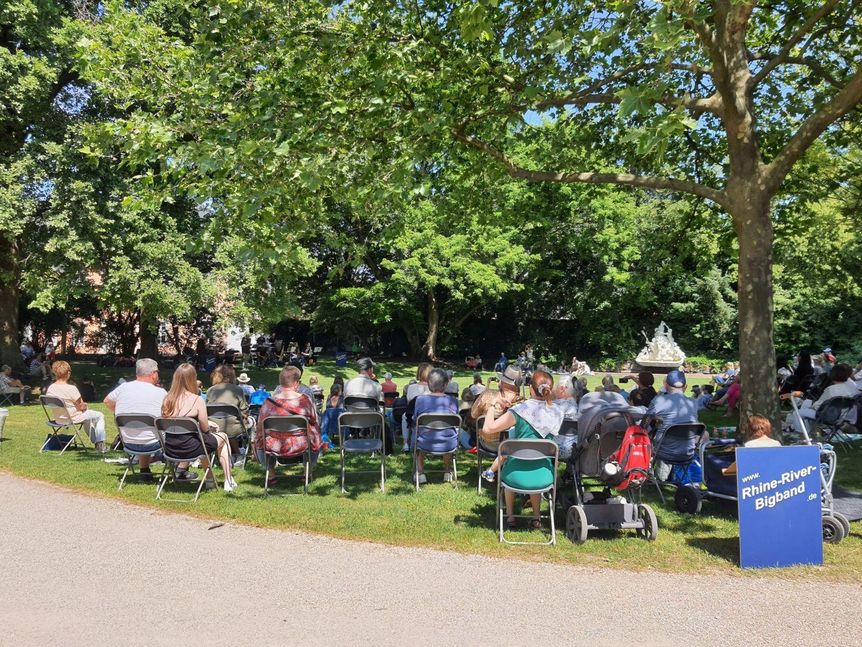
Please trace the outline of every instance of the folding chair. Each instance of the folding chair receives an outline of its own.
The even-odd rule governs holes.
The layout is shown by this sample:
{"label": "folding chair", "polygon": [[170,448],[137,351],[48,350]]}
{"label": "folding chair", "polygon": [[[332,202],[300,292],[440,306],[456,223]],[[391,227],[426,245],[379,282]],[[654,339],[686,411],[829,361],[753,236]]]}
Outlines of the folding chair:
{"label": "folding chair", "polygon": [[[311,444],[308,432],[308,421],[304,416],[296,415],[287,416],[271,416],[263,419],[264,449],[264,495],[269,496],[269,459],[272,458],[275,462],[275,467],[284,467],[301,461],[304,466],[304,476],[303,495],[307,495],[309,483],[312,477],[311,462]],[[266,440],[272,433],[277,433],[282,436],[305,438],[306,448],[301,454],[287,455],[266,450]]]}
{"label": "folding chair", "polygon": [[[209,464],[198,486],[193,503],[197,501],[209,474],[217,488],[218,484],[213,468],[215,461],[216,454],[208,455],[204,441],[203,431],[201,430],[197,419],[188,417],[160,417],[155,420],[156,429],[163,448],[163,459],[165,464],[156,493],[156,500],[161,500],[161,495],[165,486],[168,482],[177,483],[176,470],[179,463],[203,458],[208,459]],[[166,440],[170,437],[190,436],[196,437],[200,444],[200,453],[193,457],[180,457],[172,454],[168,448],[169,444]],[[188,503],[187,499],[164,499],[168,501]]]}
{"label": "folding chair", "polygon": [[398,396],[398,391],[384,391],[383,394],[384,402],[384,406],[388,408],[392,408],[394,404],[395,400]]}
{"label": "folding chair", "polygon": [[[689,468],[698,456],[699,441],[707,428],[703,423],[671,425],[654,443],[653,450],[653,465],[650,471],[649,480],[653,482],[664,505],[665,499],[661,486],[670,483],[659,479],[655,467],[656,461],[660,460],[671,466],[671,475],[675,466],[687,473]],[[668,437],[685,444],[684,450],[673,453],[666,447]]]}
{"label": "folding chair", "polygon": [[[383,414],[379,412],[344,412],[338,418],[338,425],[341,466],[341,492],[345,495],[345,458],[347,453],[356,454],[364,453],[369,454],[380,453],[380,466],[381,492],[385,494],[385,420]],[[371,437],[363,438],[350,438],[344,432],[349,429],[371,429]],[[354,472],[357,473],[373,473],[368,470]]]}
{"label": "folding chair", "polygon": [[485,416],[481,416],[476,422],[476,448],[478,481],[477,490],[480,495],[482,491],[482,468],[483,464],[482,462],[483,456],[492,460],[498,456],[499,446],[500,442],[508,437],[508,430],[501,432],[497,440],[493,441],[484,440],[481,434],[481,430],[484,425],[485,420]]}
{"label": "folding chair", "polygon": [[371,397],[351,396],[345,396],[343,404],[344,410],[348,412],[358,412],[379,411],[380,407],[380,403],[376,399]]}
{"label": "folding chair", "polygon": [[129,439],[128,433],[133,430],[137,432],[145,430],[151,431],[159,444],[161,453],[165,453],[161,437],[156,428],[154,416],[143,414],[116,415],[115,421],[123,444],[123,451],[127,454],[129,461],[119,481],[118,490],[122,490],[126,478],[130,471],[134,474],[134,457],[149,456],[154,452],[142,452],[129,449],[130,444],[140,445],[140,443]]}
{"label": "folding chair", "polygon": [[19,403],[20,397],[18,393],[8,392],[4,390],[0,390],[0,407],[12,406]]}
{"label": "folding chair", "polygon": [[456,459],[458,447],[458,432],[461,422],[461,417],[457,414],[433,413],[420,414],[416,421],[412,449],[413,457],[413,477],[417,493],[419,489],[419,478],[417,457],[418,453],[419,438],[423,433],[443,431],[447,429],[453,429],[455,435],[454,439],[455,443],[454,449],[447,451],[431,451],[421,450],[427,456],[441,456],[452,455],[453,484],[457,488],[457,463]]}
{"label": "folding chair", "polygon": [[822,429],[824,442],[833,444],[838,443],[849,445],[853,442],[842,428],[843,424],[848,422],[851,412],[857,408],[857,399],[849,397],[834,397],[821,404],[817,411],[817,415],[814,421],[814,429]]}
{"label": "folding chair", "polygon": [[[552,467],[550,483],[543,487],[535,489],[527,489],[514,487],[506,483],[503,478],[502,468],[497,483],[496,515],[498,523],[499,541],[503,543],[520,545],[527,544],[556,545],[556,531],[554,518],[556,495],[556,477],[558,462],[558,447],[556,443],[550,440],[540,439],[507,439],[500,443],[498,455],[502,458],[508,460],[516,459],[522,461],[552,461]],[[549,514],[545,516],[540,514],[539,519],[546,518],[550,519],[551,535],[549,542],[517,542],[506,540],[504,533],[504,524],[505,508],[503,500],[503,487],[517,494],[548,496],[549,502]],[[532,515],[523,515],[512,515],[517,518],[533,518]]]}
{"label": "folding chair", "polygon": [[244,423],[242,413],[236,405],[226,404],[208,404],[206,406],[208,419],[213,421],[219,428],[223,432],[227,434],[227,427],[231,419],[235,420],[242,430],[235,438],[242,439],[245,450],[245,454],[241,454],[242,458],[242,467],[244,470],[251,442],[251,435],[249,427]]}
{"label": "folding chair", "polygon": [[[52,439],[56,437],[57,443],[63,447],[58,455],[62,455],[73,443],[77,447],[80,441],[80,447],[87,447],[80,435],[86,421],[78,423],[71,422],[63,423],[56,421],[56,417],[49,412],[49,408],[55,411],[61,410],[64,416],[68,416],[64,402],[59,398],[53,396],[41,395],[40,402],[47,419],[47,423],[51,431],[40,449],[40,453],[44,452],[45,448]],[[64,446],[58,432],[65,429],[73,430],[73,433]]]}

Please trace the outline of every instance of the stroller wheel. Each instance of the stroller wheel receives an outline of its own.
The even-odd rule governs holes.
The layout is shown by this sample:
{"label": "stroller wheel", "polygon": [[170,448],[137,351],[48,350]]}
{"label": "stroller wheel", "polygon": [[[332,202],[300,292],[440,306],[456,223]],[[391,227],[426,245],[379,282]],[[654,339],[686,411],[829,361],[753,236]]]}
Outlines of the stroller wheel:
{"label": "stroller wheel", "polygon": [[588,526],[586,515],[582,507],[577,505],[574,505],[568,508],[566,519],[566,535],[569,540],[577,544],[582,544],[587,540]]}
{"label": "stroller wheel", "polygon": [[839,520],[830,515],[824,515],[822,518],[822,525],[823,541],[827,543],[836,544],[840,543],[843,539],[845,535],[844,531],[844,527]]}
{"label": "stroller wheel", "polygon": [[848,537],[850,534],[850,523],[846,516],[841,513],[837,512],[832,512],[831,515],[842,525],[844,532],[844,537]]}
{"label": "stroller wheel", "polygon": [[637,504],[638,515],[644,526],[637,529],[637,536],[652,542],[656,539],[658,531],[658,524],[656,516],[652,508],[646,504]]}
{"label": "stroller wheel", "polygon": [[696,514],[701,511],[702,501],[700,495],[695,488],[687,485],[681,485],[677,487],[675,495],[675,504],[678,511],[687,514]]}

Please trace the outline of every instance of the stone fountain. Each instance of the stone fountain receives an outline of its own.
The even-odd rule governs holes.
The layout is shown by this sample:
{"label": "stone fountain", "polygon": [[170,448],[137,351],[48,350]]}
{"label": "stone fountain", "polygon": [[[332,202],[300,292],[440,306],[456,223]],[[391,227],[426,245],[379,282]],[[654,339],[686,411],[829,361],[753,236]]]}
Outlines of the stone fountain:
{"label": "stone fountain", "polygon": [[655,330],[652,340],[648,338],[646,333],[642,332],[646,341],[646,345],[640,352],[635,360],[636,365],[651,372],[665,372],[679,368],[684,362],[687,357],[674,340],[671,330],[663,320]]}

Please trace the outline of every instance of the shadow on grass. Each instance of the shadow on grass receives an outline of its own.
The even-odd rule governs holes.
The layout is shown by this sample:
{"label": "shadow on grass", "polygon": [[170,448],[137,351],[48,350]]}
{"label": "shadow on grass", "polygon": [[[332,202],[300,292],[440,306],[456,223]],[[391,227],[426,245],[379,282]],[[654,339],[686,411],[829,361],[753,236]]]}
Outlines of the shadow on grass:
{"label": "shadow on grass", "polygon": [[721,558],[735,566],[739,564],[739,542],[738,538],[732,537],[721,538],[707,537],[692,537],[685,540],[687,544],[693,548],[703,551],[715,557]]}

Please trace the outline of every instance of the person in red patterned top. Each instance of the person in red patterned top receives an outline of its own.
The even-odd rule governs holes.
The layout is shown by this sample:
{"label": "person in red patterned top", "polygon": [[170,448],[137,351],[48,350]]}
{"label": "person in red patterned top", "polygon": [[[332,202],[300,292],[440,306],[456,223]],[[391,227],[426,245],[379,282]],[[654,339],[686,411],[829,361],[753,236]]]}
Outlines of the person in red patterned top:
{"label": "person in red patterned top", "polygon": [[[302,373],[297,367],[288,364],[281,372],[279,378],[281,389],[277,394],[267,398],[261,407],[258,419],[258,426],[254,444],[256,454],[261,466],[265,464],[269,472],[269,484],[274,483],[274,460],[265,463],[264,446],[263,421],[271,416],[302,415],[308,420],[308,434],[311,446],[312,466],[316,463],[322,447],[319,418],[316,406],[306,394],[297,391]],[[298,456],[306,450],[307,446],[306,440],[301,437],[294,437],[278,432],[268,432],[267,437],[266,450],[285,457]]]}

